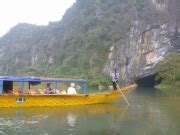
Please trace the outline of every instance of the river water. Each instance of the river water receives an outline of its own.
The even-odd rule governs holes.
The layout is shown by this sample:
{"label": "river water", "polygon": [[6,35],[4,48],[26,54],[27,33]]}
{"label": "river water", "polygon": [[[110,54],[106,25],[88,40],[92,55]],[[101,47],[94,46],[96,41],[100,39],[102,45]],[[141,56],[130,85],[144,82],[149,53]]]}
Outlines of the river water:
{"label": "river water", "polygon": [[51,108],[46,107],[40,108],[0,108],[0,135],[180,135],[180,92],[173,90],[159,91],[159,90],[143,88],[138,88],[127,95],[127,99],[128,99],[131,105],[127,106],[125,101],[122,98],[112,103],[82,106],[61,107]]}

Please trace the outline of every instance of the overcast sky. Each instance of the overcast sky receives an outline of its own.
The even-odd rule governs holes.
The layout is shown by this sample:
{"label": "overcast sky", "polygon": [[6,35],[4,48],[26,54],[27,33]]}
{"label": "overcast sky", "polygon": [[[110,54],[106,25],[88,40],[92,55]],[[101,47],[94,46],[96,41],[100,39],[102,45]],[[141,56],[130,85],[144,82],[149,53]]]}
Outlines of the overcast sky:
{"label": "overcast sky", "polygon": [[10,30],[10,28],[11,28],[19,23],[24,23],[24,22],[33,24],[42,25],[46,25],[50,22],[55,21],[59,21],[65,12],[67,8],[68,8],[77,0],[0,0],[0,36],[1,36]]}

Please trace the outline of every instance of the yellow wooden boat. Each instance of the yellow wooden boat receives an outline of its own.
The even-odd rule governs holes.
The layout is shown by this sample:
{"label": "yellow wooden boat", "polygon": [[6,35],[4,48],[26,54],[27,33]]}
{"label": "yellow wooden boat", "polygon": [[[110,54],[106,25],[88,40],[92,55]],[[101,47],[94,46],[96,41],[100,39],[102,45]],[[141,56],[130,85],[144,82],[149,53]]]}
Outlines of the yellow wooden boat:
{"label": "yellow wooden boat", "polygon": [[[55,79],[53,78],[49,79],[29,77],[11,77],[8,76],[4,77],[0,77],[0,107],[48,107],[60,106],[79,105],[87,105],[91,104],[104,103],[111,102],[121,97],[123,91],[123,95],[128,93],[136,87],[136,85],[132,85],[122,88],[122,93],[120,90],[92,93],[87,93],[85,92],[81,94],[26,94],[23,89],[24,85],[25,82],[29,83],[29,87],[31,83],[31,85],[38,84],[43,82],[47,83],[48,82],[54,83],[56,89],[58,83],[62,82],[65,83],[69,83],[71,82],[78,83],[83,87],[81,88],[86,89],[86,81],[84,80],[61,79]],[[13,89],[13,82],[20,82],[21,84],[21,95],[20,93],[12,94],[3,93],[3,91],[7,91],[7,89]]]}

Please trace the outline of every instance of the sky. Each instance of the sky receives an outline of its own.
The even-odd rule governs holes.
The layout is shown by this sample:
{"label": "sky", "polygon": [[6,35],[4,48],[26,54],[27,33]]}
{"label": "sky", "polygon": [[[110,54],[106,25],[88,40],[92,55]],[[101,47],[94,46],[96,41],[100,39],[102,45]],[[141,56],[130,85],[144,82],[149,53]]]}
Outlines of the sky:
{"label": "sky", "polygon": [[27,23],[41,25],[46,25],[50,22],[57,21],[61,20],[62,17],[65,12],[76,0],[0,0],[0,36],[2,36],[6,33],[13,27],[19,23]]}

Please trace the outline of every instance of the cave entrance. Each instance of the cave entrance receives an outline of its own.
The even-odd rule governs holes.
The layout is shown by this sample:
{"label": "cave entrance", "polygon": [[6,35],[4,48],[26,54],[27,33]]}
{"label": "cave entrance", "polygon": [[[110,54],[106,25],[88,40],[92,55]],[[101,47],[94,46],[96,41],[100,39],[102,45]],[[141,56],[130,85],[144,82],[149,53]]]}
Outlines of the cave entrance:
{"label": "cave entrance", "polygon": [[136,79],[136,83],[138,86],[139,87],[153,87],[158,84],[161,83],[162,79],[163,78],[157,79],[156,80],[157,74],[153,74],[153,75],[146,76],[141,78]]}

